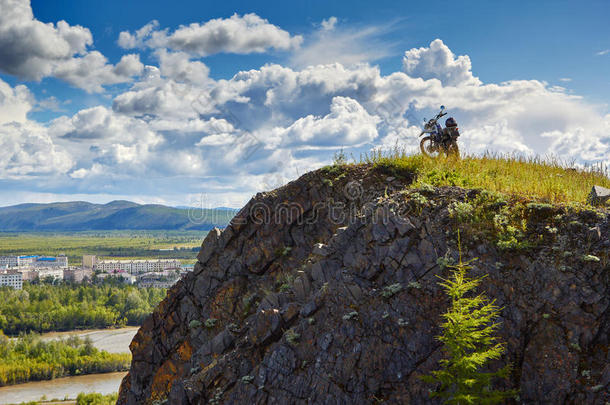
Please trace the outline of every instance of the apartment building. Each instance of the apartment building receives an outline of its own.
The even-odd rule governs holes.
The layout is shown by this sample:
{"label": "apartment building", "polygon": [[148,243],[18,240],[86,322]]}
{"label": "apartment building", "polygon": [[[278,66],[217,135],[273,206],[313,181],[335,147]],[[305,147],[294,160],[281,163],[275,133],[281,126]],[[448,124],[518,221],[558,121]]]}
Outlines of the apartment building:
{"label": "apartment building", "polygon": [[155,272],[142,274],[137,276],[137,285],[142,288],[152,287],[163,288],[169,288],[179,280],[181,276],[180,271],[167,270],[160,272]]}
{"label": "apartment building", "polygon": [[83,258],[82,262],[83,264],[83,268],[93,269],[96,265],[96,260],[97,260],[95,255],[84,255]]}
{"label": "apartment building", "polygon": [[63,269],[63,276],[64,280],[69,281],[75,283],[79,283],[83,282],[83,280],[87,279],[91,279],[93,275],[93,270],[90,268],[82,268],[72,267],[68,269]]}
{"label": "apartment building", "polygon": [[63,280],[64,276],[64,269],[57,267],[31,267],[26,269],[19,269],[18,271],[22,274],[22,278],[24,281],[43,280],[51,276],[55,280]]}
{"label": "apartment building", "polygon": [[113,277],[121,280],[125,283],[128,284],[134,284],[136,281],[136,276],[132,275],[120,270],[116,270],[118,271],[113,271],[106,273],[100,273],[95,276],[100,279],[105,279],[111,277]]}
{"label": "apartment building", "polygon": [[17,267],[18,265],[18,257],[16,256],[0,256],[0,268],[10,268]]}
{"label": "apartment building", "polygon": [[16,271],[8,271],[0,272],[0,287],[5,286],[11,287],[18,290],[22,290],[22,274]]}
{"label": "apartment building", "polygon": [[64,269],[64,268],[68,268],[68,259],[65,255],[61,255],[56,257],[52,257],[38,256],[33,263],[33,267],[42,267],[47,268],[52,267]]}
{"label": "apartment building", "polygon": [[180,261],[176,259],[151,259],[147,260],[100,260],[96,261],[95,269],[107,273],[119,271],[123,271],[130,274],[138,274],[150,272],[159,272],[167,269],[176,268],[180,268]]}
{"label": "apartment building", "polygon": [[22,269],[40,267],[46,267],[68,268],[68,258],[64,255],[54,257],[34,255],[25,255],[23,256],[4,256],[0,257],[0,268],[17,268]]}
{"label": "apartment building", "polygon": [[37,255],[25,255],[23,256],[17,256],[17,267],[22,268],[31,267],[39,256]]}

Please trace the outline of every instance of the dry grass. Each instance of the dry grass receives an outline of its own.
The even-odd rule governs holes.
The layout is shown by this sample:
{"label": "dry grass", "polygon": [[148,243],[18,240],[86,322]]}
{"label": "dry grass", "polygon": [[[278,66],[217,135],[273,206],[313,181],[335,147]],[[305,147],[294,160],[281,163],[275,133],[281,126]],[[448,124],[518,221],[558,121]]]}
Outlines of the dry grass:
{"label": "dry grass", "polygon": [[362,162],[368,163],[397,175],[412,173],[416,176],[415,186],[426,183],[436,186],[452,185],[473,188],[480,188],[512,195],[516,195],[553,203],[568,202],[585,203],[593,185],[598,185],[610,188],[609,168],[601,166],[581,168],[572,168],[570,164],[553,158],[546,159],[513,155],[502,155],[464,156],[460,159],[450,158],[431,159],[419,154],[409,154],[398,148],[387,152],[375,151],[362,157]]}

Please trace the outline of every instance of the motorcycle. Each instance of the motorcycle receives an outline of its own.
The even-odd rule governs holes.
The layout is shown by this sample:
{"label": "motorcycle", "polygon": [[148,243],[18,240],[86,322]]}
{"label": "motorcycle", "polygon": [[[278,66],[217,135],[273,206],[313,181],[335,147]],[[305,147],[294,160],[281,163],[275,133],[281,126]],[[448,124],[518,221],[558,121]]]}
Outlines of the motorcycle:
{"label": "motorcycle", "polygon": [[456,121],[450,118],[446,121],[451,124],[444,129],[437,121],[448,113],[445,112],[445,106],[441,106],[440,111],[435,117],[426,122],[423,131],[419,134],[420,137],[425,134],[430,134],[420,140],[420,149],[423,154],[430,157],[437,157],[443,154],[447,156],[454,156],[459,157],[459,150],[456,139],[460,136]]}

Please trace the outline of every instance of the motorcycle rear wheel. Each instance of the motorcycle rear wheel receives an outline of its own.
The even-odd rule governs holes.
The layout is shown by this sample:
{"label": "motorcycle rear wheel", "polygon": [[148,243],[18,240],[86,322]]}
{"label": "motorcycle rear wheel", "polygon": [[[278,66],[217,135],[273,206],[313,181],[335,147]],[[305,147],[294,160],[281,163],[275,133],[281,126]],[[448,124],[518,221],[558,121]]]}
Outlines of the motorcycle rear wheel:
{"label": "motorcycle rear wheel", "polygon": [[429,157],[435,158],[439,156],[440,152],[437,148],[433,146],[434,144],[432,140],[429,136],[427,136],[420,140],[420,149],[422,154]]}

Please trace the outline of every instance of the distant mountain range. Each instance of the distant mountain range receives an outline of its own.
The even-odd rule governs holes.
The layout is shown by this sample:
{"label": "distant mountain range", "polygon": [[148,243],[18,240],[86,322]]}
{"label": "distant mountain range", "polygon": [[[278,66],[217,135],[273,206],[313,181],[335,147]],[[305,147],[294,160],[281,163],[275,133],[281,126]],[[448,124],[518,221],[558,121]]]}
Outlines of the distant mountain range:
{"label": "distant mountain range", "polygon": [[238,210],[228,208],[200,209],[191,210],[186,207],[179,208],[153,204],[142,205],[127,201],[115,201],[105,204],[97,204],[78,201],[41,204],[28,203],[5,207],[0,207],[0,231],[22,232],[27,231],[79,231],[102,230],[209,230],[216,226],[225,227]]}

